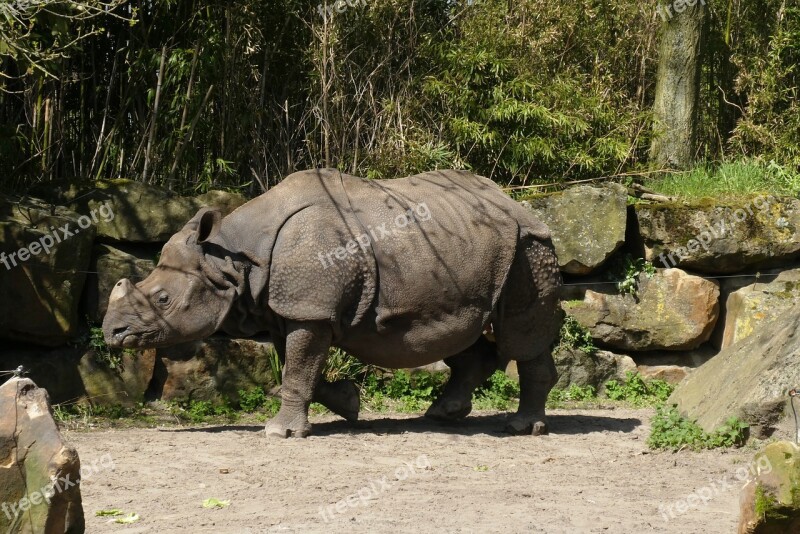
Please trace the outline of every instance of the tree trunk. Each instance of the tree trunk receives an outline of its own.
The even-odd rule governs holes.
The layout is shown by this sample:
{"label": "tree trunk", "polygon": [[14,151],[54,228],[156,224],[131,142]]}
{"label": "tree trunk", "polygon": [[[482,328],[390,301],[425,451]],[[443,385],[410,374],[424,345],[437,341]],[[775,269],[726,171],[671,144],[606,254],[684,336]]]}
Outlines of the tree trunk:
{"label": "tree trunk", "polygon": [[[676,0],[673,4],[660,7],[659,14],[664,21],[659,48],[659,60],[654,108],[654,137],[651,148],[651,160],[660,168],[686,169],[692,165],[696,154],[701,58],[700,48],[706,10],[704,0],[696,0],[694,6],[688,7],[689,0]],[[683,8],[681,12],[676,11],[679,5]]]}

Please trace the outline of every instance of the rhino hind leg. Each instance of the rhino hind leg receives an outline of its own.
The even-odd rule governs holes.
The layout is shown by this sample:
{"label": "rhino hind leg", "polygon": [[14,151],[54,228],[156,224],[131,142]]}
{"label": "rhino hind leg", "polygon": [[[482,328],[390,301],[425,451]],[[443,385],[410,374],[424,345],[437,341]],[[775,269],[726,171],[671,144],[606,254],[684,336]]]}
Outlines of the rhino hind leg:
{"label": "rhino hind leg", "polygon": [[520,402],[518,410],[508,421],[505,431],[515,434],[546,434],[548,429],[545,413],[545,404],[550,391],[557,381],[558,375],[552,356],[552,346],[557,338],[563,317],[558,298],[558,291],[561,281],[556,257],[551,247],[544,243],[529,238],[522,240],[500,300],[498,314],[493,325],[501,362],[516,360],[520,379]]}
{"label": "rhino hind leg", "polygon": [[549,353],[545,356],[535,360],[523,361],[517,361],[520,381],[520,402],[518,412],[511,417],[506,426],[506,431],[515,435],[543,435],[549,433],[545,412],[545,405],[549,392],[557,379],[557,372],[551,355]]}
{"label": "rhino hind leg", "polygon": [[333,412],[350,422],[354,422],[358,420],[360,408],[360,394],[358,388],[352,380],[340,380],[333,382],[329,382],[322,380],[318,385],[314,393],[313,401],[321,404]]}
{"label": "rhino hind leg", "polygon": [[481,336],[477,342],[463,352],[445,359],[445,363],[451,368],[451,375],[441,396],[435,400],[425,415],[430,418],[442,421],[452,421],[461,419],[467,416],[472,410],[471,398],[476,388],[483,384],[486,380],[498,367],[497,349],[493,343]]}

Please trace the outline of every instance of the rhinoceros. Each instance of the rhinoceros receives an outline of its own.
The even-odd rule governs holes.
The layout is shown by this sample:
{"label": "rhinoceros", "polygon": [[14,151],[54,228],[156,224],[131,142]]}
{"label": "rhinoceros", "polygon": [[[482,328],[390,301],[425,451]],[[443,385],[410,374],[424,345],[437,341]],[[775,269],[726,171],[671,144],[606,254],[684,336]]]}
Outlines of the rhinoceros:
{"label": "rhinoceros", "polygon": [[470,414],[472,393],[496,370],[516,360],[520,379],[520,409],[507,422],[506,431],[518,434],[546,434],[545,399],[558,378],[550,350],[563,320],[558,299],[561,276],[548,228],[489,179],[462,171],[446,170],[387,180],[367,180],[325,168],[294,173],[275,187],[224,217],[214,209],[201,209],[164,247],[156,269],[137,285],[124,278],[113,287],[103,327],[108,346],[132,348],[158,347],[201,339],[219,331],[242,338],[268,332],[284,365],[280,412],[265,425],[268,436],[309,436],[308,408],[316,400],[350,421],[357,419],[360,406],[358,390],[351,381],[326,382],[321,377],[331,346],[338,347],[364,362],[388,368],[411,368],[443,360],[451,369],[450,381],[425,415],[440,420],[458,420]]}

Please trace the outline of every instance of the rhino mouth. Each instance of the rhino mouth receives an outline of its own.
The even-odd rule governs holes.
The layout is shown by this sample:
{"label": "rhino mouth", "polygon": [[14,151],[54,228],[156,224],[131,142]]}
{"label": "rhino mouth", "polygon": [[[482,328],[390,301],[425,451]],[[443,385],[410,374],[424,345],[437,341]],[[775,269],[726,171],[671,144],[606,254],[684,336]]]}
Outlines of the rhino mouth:
{"label": "rhino mouth", "polygon": [[140,331],[139,332],[132,330],[130,326],[125,326],[112,329],[106,341],[109,346],[113,348],[141,348],[148,344],[148,338],[155,338],[154,332]]}

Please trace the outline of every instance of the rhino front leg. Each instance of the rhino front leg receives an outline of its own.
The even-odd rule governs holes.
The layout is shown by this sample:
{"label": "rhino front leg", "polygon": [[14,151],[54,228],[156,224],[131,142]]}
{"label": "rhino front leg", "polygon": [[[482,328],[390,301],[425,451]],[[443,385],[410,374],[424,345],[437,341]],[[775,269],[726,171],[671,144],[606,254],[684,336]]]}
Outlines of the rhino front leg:
{"label": "rhino front leg", "polygon": [[265,430],[267,435],[285,438],[293,436],[298,437],[305,437],[310,434],[311,426],[308,420],[308,410],[316,388],[320,381],[322,370],[327,359],[332,336],[329,326],[323,323],[299,322],[289,322],[287,326],[286,349],[286,358],[281,395],[281,407],[277,415],[267,423]]}
{"label": "rhino front leg", "polygon": [[[333,382],[328,382],[323,378],[318,383],[311,401],[321,404],[334,413],[351,422],[357,422],[360,410],[360,393],[358,388],[352,380],[340,380]],[[283,365],[283,377],[286,372],[286,338],[275,336],[273,341],[280,360]]]}

